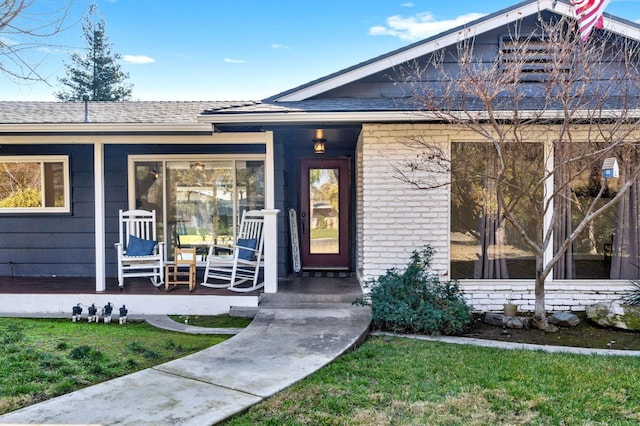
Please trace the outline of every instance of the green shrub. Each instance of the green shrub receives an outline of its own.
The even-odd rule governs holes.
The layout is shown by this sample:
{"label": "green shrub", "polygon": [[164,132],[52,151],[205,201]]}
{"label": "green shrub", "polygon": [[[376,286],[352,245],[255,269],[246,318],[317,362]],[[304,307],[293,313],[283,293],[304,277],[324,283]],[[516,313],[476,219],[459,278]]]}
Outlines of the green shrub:
{"label": "green shrub", "polygon": [[395,268],[389,269],[386,274],[368,282],[367,285],[371,290],[365,303],[372,305],[372,323],[374,327],[395,332],[440,335],[460,334],[472,321],[472,309],[466,302],[456,282],[441,282],[439,276],[428,271],[434,252],[429,245],[421,251],[414,251],[406,270],[400,271]]}

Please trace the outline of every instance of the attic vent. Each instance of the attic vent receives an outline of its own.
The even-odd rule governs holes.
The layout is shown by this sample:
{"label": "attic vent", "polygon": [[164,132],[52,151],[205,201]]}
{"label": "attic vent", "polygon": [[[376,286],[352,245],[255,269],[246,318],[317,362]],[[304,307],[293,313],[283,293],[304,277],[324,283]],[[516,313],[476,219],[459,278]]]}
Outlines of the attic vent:
{"label": "attic vent", "polygon": [[521,83],[539,83],[549,81],[553,72],[564,74],[569,73],[569,66],[555,63],[553,56],[549,50],[550,45],[549,42],[539,37],[515,38],[511,36],[502,36],[500,39],[500,66],[503,72],[518,72],[514,67],[520,67],[520,74],[519,79]]}

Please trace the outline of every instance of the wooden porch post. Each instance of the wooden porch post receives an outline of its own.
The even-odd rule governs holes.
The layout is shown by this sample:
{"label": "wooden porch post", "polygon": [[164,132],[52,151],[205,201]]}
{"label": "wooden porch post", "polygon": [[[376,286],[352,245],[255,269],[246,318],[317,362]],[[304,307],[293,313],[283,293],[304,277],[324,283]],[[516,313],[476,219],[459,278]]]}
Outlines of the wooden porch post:
{"label": "wooden porch post", "polygon": [[105,253],[105,210],[104,203],[105,199],[104,190],[104,144],[98,142],[94,144],[94,183],[95,195],[94,199],[95,223],[95,262],[96,284],[96,291],[101,292],[106,290]]}
{"label": "wooden porch post", "polygon": [[260,211],[264,214],[264,289],[265,293],[276,293],[278,288],[278,238],[277,221],[278,209],[264,209]]}

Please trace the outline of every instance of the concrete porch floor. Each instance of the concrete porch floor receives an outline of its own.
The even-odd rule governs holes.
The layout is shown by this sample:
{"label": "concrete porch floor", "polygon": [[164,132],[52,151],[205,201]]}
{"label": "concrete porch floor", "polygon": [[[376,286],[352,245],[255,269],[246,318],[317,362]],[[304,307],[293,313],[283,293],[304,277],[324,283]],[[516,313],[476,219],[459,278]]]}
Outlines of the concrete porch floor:
{"label": "concrete porch floor", "polygon": [[354,276],[346,274],[344,277],[337,276],[333,277],[321,276],[305,276],[291,275],[286,279],[279,280],[278,287],[278,293],[274,294],[261,294],[261,303],[268,302],[271,300],[281,300],[282,302],[297,303],[311,302],[324,303],[351,303],[357,298],[362,297],[362,290],[360,284]]}

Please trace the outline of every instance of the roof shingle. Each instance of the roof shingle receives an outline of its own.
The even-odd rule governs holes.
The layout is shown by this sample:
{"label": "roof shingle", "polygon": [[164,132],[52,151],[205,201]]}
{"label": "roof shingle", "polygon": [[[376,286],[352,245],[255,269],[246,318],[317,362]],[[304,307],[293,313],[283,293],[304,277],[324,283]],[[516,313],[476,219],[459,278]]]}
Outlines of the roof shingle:
{"label": "roof shingle", "polygon": [[87,102],[87,112],[85,120],[85,102],[42,102],[20,101],[0,101],[0,124],[64,124],[88,122],[93,123],[158,123],[181,124],[197,123],[197,117],[202,111],[247,106],[256,103],[252,101],[194,101],[190,102],[164,101],[93,102]]}

